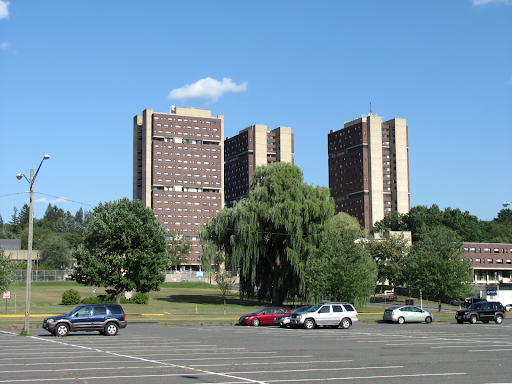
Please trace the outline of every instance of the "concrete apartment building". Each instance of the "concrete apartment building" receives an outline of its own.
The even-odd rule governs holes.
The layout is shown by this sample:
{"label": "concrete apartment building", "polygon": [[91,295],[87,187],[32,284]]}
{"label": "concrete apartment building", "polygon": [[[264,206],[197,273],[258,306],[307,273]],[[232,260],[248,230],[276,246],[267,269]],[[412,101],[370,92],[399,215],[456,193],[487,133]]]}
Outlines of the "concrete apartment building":
{"label": "concrete apartment building", "polygon": [[197,232],[200,224],[215,216],[218,210],[222,209],[224,200],[224,152],[223,148],[224,126],[224,116],[212,117],[210,110],[173,107],[169,113],[155,112],[151,109],[144,110],[142,114],[134,116],[133,125],[133,198],[142,200],[147,206],[152,208],[158,218],[167,229],[181,232],[184,238],[192,243],[192,251],[189,256],[187,269],[199,270],[202,253]]}
{"label": "concrete apartment building", "polygon": [[262,165],[271,164],[275,162],[288,162],[293,163],[294,145],[294,139],[290,127],[279,127],[269,131],[266,125],[253,125],[240,131],[238,135],[226,139],[224,145],[225,167],[225,202],[227,207],[232,207],[236,201],[247,195],[251,180],[251,176],[256,167]]}
{"label": "concrete apartment building", "polygon": [[375,222],[383,219],[387,214],[394,212],[407,213],[410,209],[409,166],[408,145],[408,128],[405,119],[396,118],[383,122],[381,117],[370,114],[345,123],[343,129],[336,131],[332,130],[328,135],[329,188],[335,203],[336,213],[345,212],[358,219],[363,229],[370,230]]}

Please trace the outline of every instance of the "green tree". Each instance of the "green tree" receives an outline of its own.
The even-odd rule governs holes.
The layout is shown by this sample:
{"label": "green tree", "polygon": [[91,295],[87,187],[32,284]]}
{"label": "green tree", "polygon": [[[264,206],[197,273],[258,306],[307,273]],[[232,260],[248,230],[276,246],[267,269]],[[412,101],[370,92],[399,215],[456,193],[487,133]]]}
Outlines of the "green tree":
{"label": "green tree", "polygon": [[409,215],[400,213],[395,211],[390,213],[390,214],[385,216],[382,220],[375,222],[371,232],[374,233],[391,230],[392,231],[409,231],[408,221]]}
{"label": "green tree", "polygon": [[443,226],[438,226],[423,230],[419,234],[419,240],[413,244],[408,261],[407,283],[416,290],[420,290],[429,297],[437,299],[438,303],[438,311],[441,311],[441,301],[443,296],[460,297],[467,295],[468,287],[472,280],[471,264],[469,260],[461,257],[464,253],[461,239],[454,231]]}
{"label": "green tree", "polygon": [[2,237],[1,236],[1,235],[5,235],[6,231],[5,225],[3,219],[1,215],[0,216],[0,238],[4,238]]}
{"label": "green tree", "polygon": [[40,264],[56,269],[66,269],[70,267],[72,262],[71,256],[71,252],[69,244],[64,237],[58,234],[53,234],[45,238],[40,248]]}
{"label": "green tree", "polygon": [[0,292],[5,292],[12,282],[13,277],[11,271],[14,266],[9,256],[4,254],[4,250],[0,247]]}
{"label": "green tree", "polygon": [[334,205],[327,188],[310,186],[304,183],[302,171],[292,163],[279,163],[257,167],[251,178],[251,184],[247,198],[242,199],[232,209],[224,208],[199,231],[202,242],[211,241],[240,269],[240,291],[242,296],[255,297],[255,290],[259,299],[263,301],[270,301],[276,305],[281,305],[288,295],[303,295],[305,287],[301,285],[306,259],[312,248],[317,247],[324,222],[334,214]]}
{"label": "green tree", "polygon": [[117,201],[101,204],[93,209],[93,218],[85,232],[84,243],[77,248],[73,253],[78,265],[74,270],[73,279],[82,284],[89,286],[105,286],[108,292],[115,295],[117,303],[120,303],[121,295],[126,291],[136,290],[145,293],[154,290],[158,290],[165,278],[162,272],[169,267],[169,259],[165,229],[155,217],[153,211],[140,200],[131,201],[126,198]]}
{"label": "green tree", "polygon": [[11,218],[11,222],[9,223],[11,227],[11,229],[14,234],[18,234],[20,231],[20,221],[18,215],[18,211],[16,207],[14,207],[13,210],[13,214]]}
{"label": "green tree", "polygon": [[378,279],[382,284],[387,280],[394,288],[394,301],[397,301],[397,286],[404,284],[406,280],[407,264],[407,258],[410,248],[408,239],[402,234],[392,234],[388,232],[385,238],[381,239],[369,239],[365,246],[374,258],[377,264],[378,270]]}
{"label": "green tree", "polygon": [[202,269],[206,272],[210,274],[210,283],[211,281],[211,272],[215,273],[214,279],[222,295],[224,306],[224,314],[226,314],[226,300],[225,298],[228,291],[231,290],[235,280],[232,274],[232,269],[226,266],[227,259],[217,248],[212,242],[201,243],[203,250],[202,265]]}
{"label": "green tree", "polygon": [[22,230],[26,228],[28,228],[29,220],[29,206],[28,204],[24,204],[20,212],[18,217],[19,219],[19,226],[20,230]]}
{"label": "green tree", "polygon": [[333,217],[330,221],[329,224],[340,230],[342,229],[352,233],[355,238],[361,237],[365,237],[366,231],[362,229],[359,222],[356,218],[351,216],[347,213],[343,212],[340,212]]}
{"label": "green tree", "polygon": [[182,264],[186,264],[188,261],[187,257],[188,257],[192,249],[191,241],[185,240],[180,231],[170,230],[172,231],[167,232],[167,240],[169,251],[170,267],[174,269],[179,269]]}
{"label": "green tree", "polygon": [[506,209],[502,209],[498,214],[497,217],[493,219],[494,222],[499,223],[504,223],[512,225],[512,210],[507,208],[504,208]]}
{"label": "green tree", "polygon": [[321,301],[326,296],[350,302],[359,307],[367,303],[375,288],[377,280],[377,269],[376,264],[367,250],[355,242],[356,238],[350,230],[337,228],[329,225],[324,232],[319,247],[313,249],[306,263],[305,282],[308,302],[312,303]]}

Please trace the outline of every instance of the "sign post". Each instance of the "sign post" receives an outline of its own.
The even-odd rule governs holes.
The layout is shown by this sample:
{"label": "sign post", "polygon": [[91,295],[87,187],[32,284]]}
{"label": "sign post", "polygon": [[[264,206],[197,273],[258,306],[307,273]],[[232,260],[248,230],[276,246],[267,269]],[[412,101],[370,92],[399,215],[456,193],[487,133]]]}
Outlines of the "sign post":
{"label": "sign post", "polygon": [[10,292],[8,291],[3,293],[3,298],[7,299],[6,300],[6,313],[7,315],[8,307],[8,300],[10,297]]}

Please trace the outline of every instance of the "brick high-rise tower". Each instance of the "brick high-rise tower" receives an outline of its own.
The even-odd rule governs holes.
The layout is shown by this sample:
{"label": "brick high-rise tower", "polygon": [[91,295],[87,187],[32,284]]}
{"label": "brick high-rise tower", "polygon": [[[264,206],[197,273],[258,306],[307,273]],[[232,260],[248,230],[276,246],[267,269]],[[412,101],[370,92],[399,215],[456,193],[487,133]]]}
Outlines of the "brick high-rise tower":
{"label": "brick high-rise tower", "polygon": [[188,264],[197,271],[201,263],[202,252],[197,235],[198,226],[216,215],[217,210],[222,209],[224,202],[223,176],[224,160],[223,140],[224,130],[224,119],[222,115],[212,118],[210,110],[175,107],[168,113],[155,112],[151,109],[144,110],[142,114],[134,116],[133,129],[133,198],[142,200],[147,206],[152,208],[155,214],[166,228],[181,232],[185,239],[192,243],[192,251],[188,259]]}
{"label": "brick high-rise tower", "polygon": [[294,152],[293,141],[293,135],[290,127],[278,127],[268,132],[266,125],[253,125],[240,131],[238,135],[226,139],[224,147],[225,153],[225,194],[226,206],[232,207],[236,201],[247,195],[251,180],[251,175],[257,166],[269,164],[276,162],[288,162],[293,163],[293,156]]}
{"label": "brick high-rise tower", "polygon": [[335,202],[336,212],[345,212],[358,219],[363,229],[370,230],[375,222],[381,220],[388,214],[394,211],[406,214],[410,209],[409,165],[408,144],[408,129],[405,119],[394,119],[383,122],[381,117],[370,115],[360,118],[345,123],[343,129],[336,131],[332,130],[328,136],[329,189]]}

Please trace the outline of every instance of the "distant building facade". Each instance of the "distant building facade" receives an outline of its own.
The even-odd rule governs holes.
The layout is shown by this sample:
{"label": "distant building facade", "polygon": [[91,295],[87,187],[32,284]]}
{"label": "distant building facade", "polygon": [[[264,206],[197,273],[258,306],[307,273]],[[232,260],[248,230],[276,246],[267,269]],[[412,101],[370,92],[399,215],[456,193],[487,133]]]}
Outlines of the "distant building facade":
{"label": "distant building facade", "polygon": [[197,233],[200,224],[215,216],[218,210],[222,209],[224,200],[224,152],[223,148],[224,126],[224,116],[213,117],[210,110],[174,107],[169,113],[155,112],[151,109],[144,110],[142,114],[134,116],[133,125],[133,198],[141,200],[152,209],[165,228],[179,232],[192,243],[192,251],[188,258],[189,269],[200,270],[202,251]]}
{"label": "distant building facade", "polygon": [[471,261],[471,266],[474,272],[474,284],[512,284],[512,244],[500,243],[480,243],[464,242],[463,245],[465,253],[463,256]]}
{"label": "distant building facade", "polygon": [[335,213],[345,212],[358,219],[362,228],[369,231],[375,222],[381,220],[391,212],[407,213],[410,209],[408,128],[405,119],[394,119],[383,122],[381,117],[371,114],[345,123],[343,129],[336,131],[332,130],[328,135],[328,149],[329,183],[330,192],[335,202]]}
{"label": "distant building facade", "polygon": [[225,202],[227,207],[232,207],[236,201],[247,195],[251,180],[251,176],[257,166],[269,164],[276,162],[286,162],[293,163],[294,147],[294,139],[290,127],[279,127],[269,131],[266,125],[253,125],[240,131],[238,135],[226,139],[224,145],[225,169]]}

